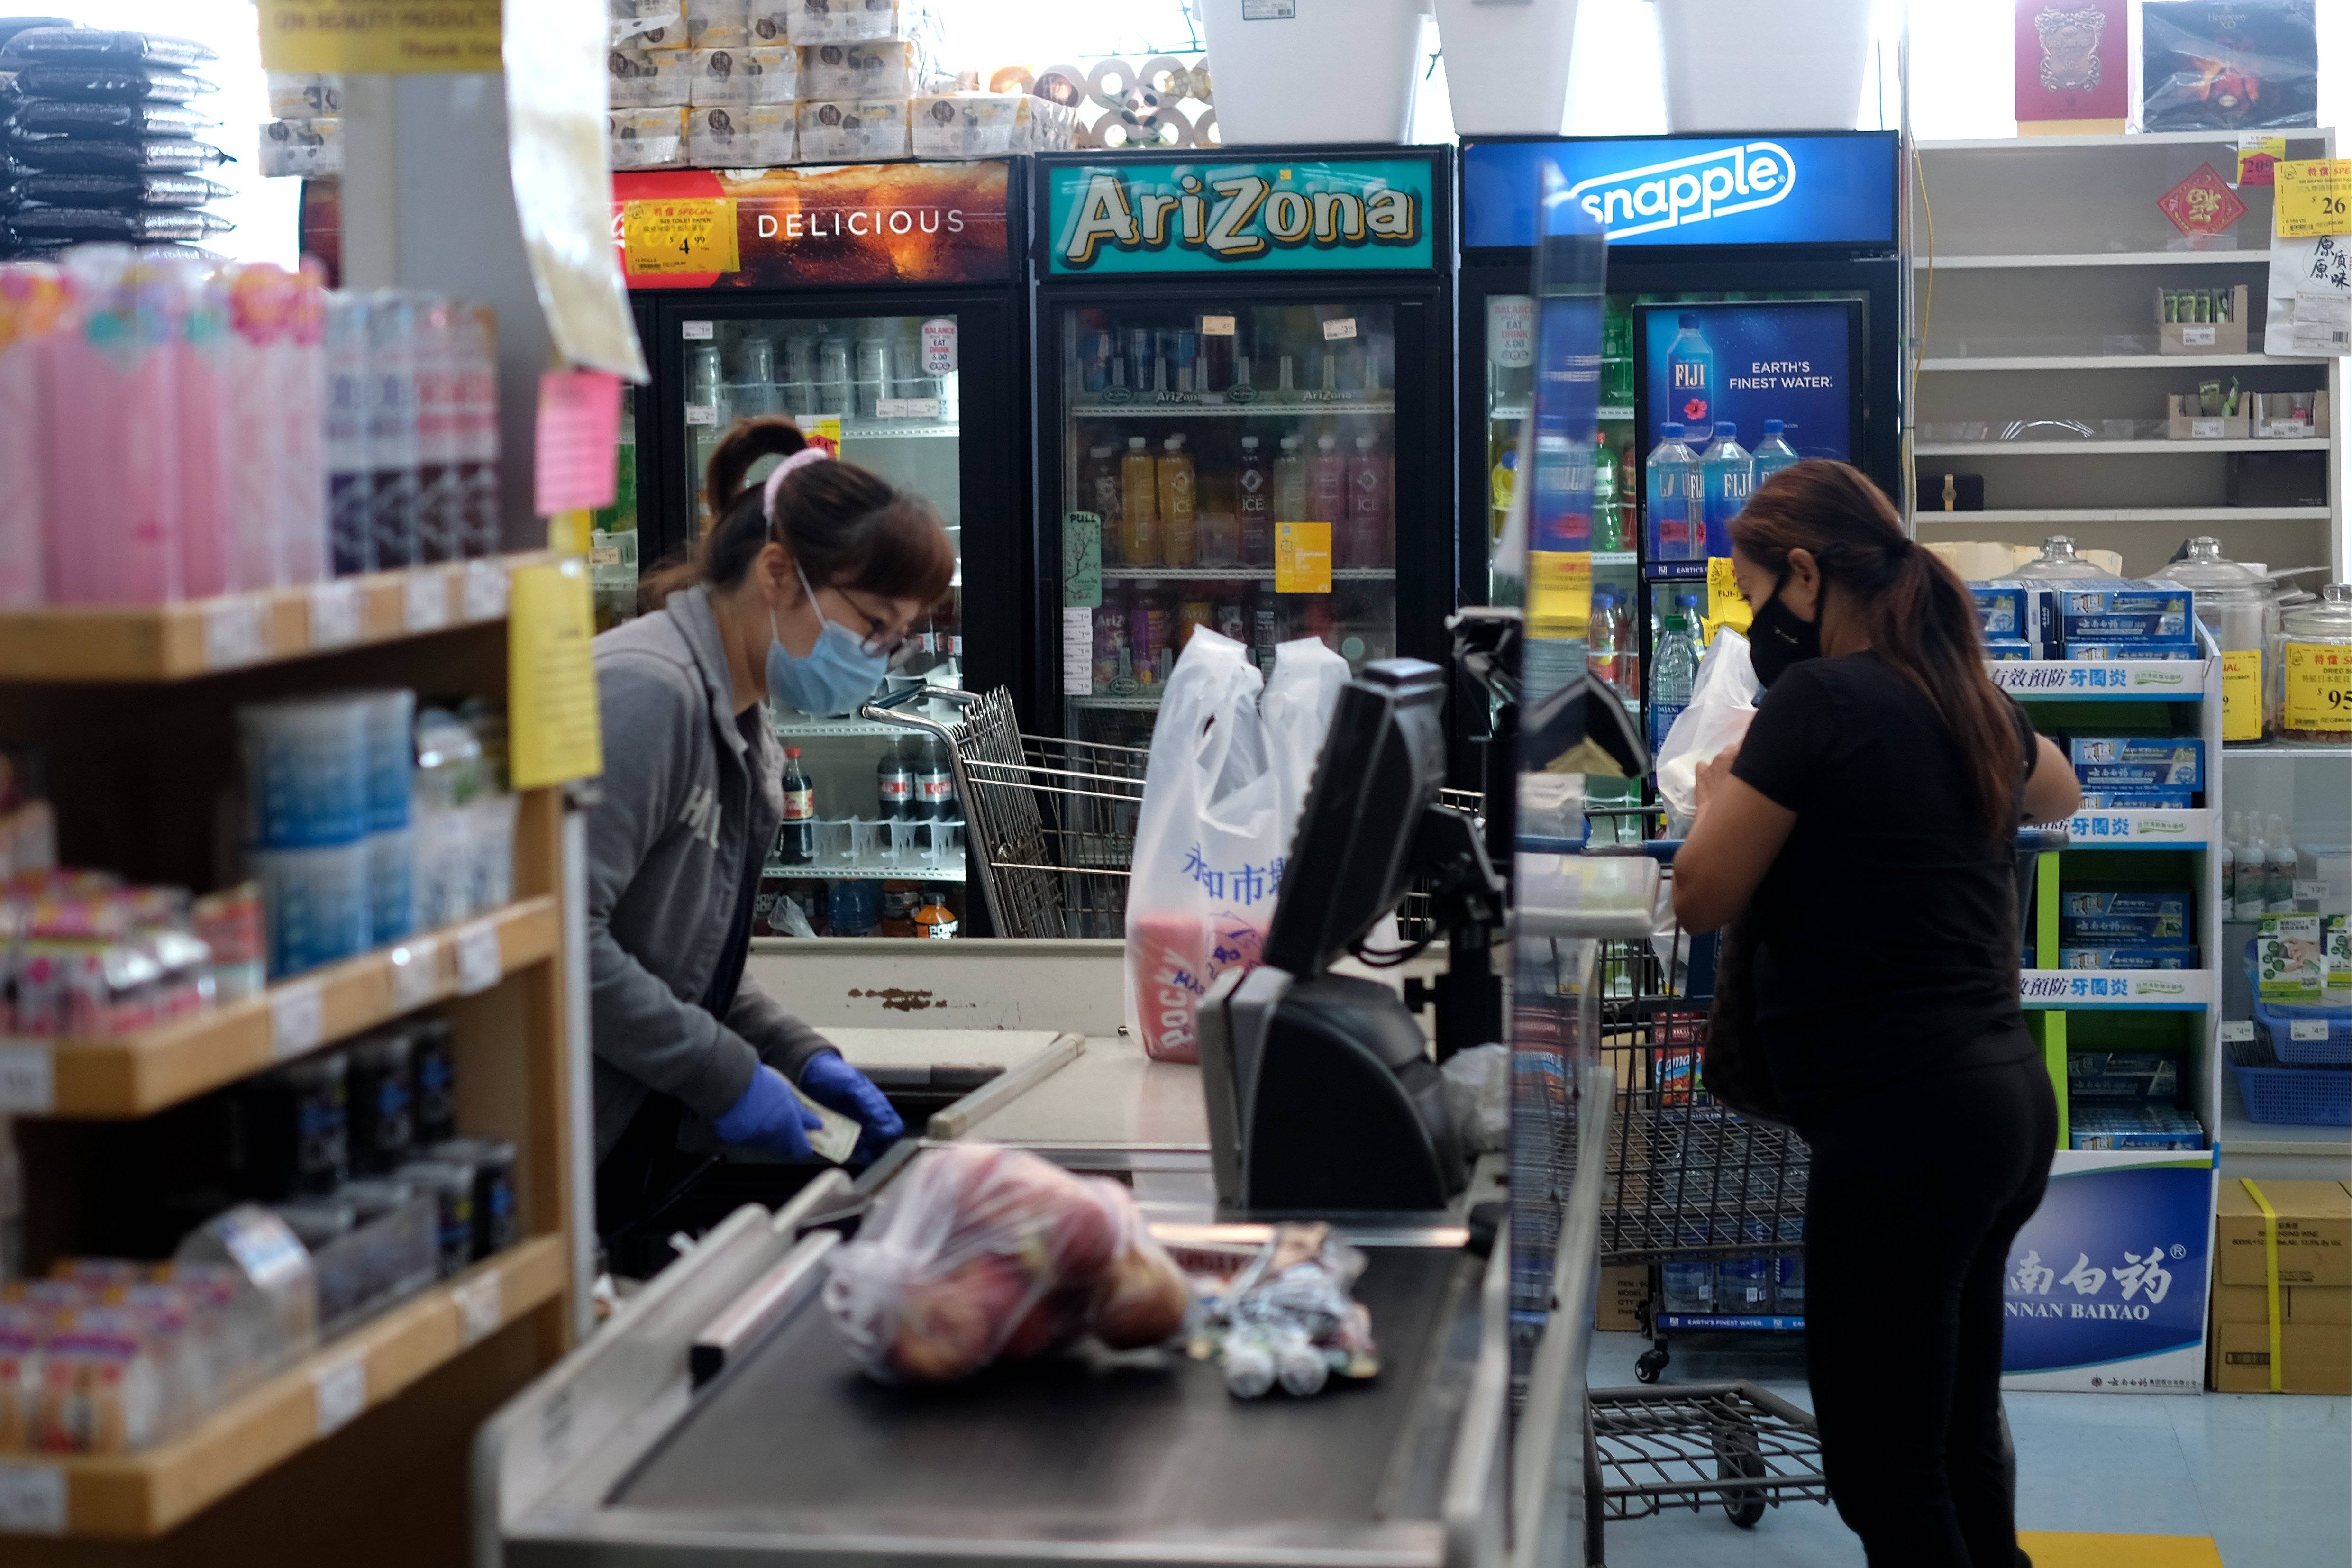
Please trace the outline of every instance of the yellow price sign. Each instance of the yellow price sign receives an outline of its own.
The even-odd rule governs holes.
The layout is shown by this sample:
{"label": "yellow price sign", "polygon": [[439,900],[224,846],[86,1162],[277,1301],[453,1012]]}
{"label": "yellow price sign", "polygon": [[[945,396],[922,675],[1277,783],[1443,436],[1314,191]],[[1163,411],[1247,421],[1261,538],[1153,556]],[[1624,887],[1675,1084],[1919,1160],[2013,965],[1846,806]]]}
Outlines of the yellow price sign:
{"label": "yellow price sign", "polygon": [[1707,586],[1707,618],[1710,639],[1714,629],[1728,626],[1745,635],[1752,620],[1752,613],[1738,584],[1731,558],[1715,557],[1708,560]]}
{"label": "yellow price sign", "polygon": [[2352,733],[2352,650],[2337,645],[2288,641],[2284,647],[2284,728],[2305,735]]}
{"label": "yellow price sign", "polygon": [[731,273],[740,269],[736,201],[732,197],[635,199],[623,203],[624,244],[627,272],[635,276],[681,274]]}
{"label": "yellow price sign", "polygon": [[1549,639],[1577,639],[1588,636],[1591,619],[1592,558],[1590,552],[1529,552],[1526,626],[1529,637]]}
{"label": "yellow price sign", "polygon": [[265,69],[286,72],[385,74],[496,73],[502,70],[503,13],[500,0],[444,0],[430,5],[387,5],[376,0],[258,0],[260,54]]}
{"label": "yellow price sign", "polygon": [[2352,233],[2352,159],[2280,161],[2273,169],[2276,187],[2275,233],[2281,238],[2306,238]]}
{"label": "yellow price sign", "polygon": [[2286,139],[2283,136],[2242,135],[2238,138],[2236,184],[2241,187],[2273,184],[2274,164],[2286,155]]}
{"label": "yellow price sign", "polygon": [[1275,588],[1280,594],[1328,594],[1332,589],[1331,523],[1327,522],[1299,521],[1276,523]]}
{"label": "yellow price sign", "polygon": [[601,712],[592,645],[594,632],[588,572],[583,560],[574,559],[519,568],[511,575],[509,616],[509,774],[516,789],[530,789],[597,775],[602,772]]}
{"label": "yellow price sign", "polygon": [[2262,740],[2263,698],[2262,663],[2263,655],[2258,650],[2223,651],[2223,738],[2225,742],[2247,742]]}

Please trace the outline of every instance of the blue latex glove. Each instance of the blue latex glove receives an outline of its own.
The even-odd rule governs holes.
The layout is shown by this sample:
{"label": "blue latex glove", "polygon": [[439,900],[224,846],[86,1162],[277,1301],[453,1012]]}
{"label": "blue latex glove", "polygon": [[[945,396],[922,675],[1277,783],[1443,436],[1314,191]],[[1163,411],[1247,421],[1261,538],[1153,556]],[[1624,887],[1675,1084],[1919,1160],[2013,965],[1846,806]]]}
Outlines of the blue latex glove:
{"label": "blue latex glove", "polygon": [[803,1107],[782,1075],[773,1068],[761,1065],[739,1101],[712,1123],[715,1131],[725,1143],[756,1150],[787,1161],[808,1161],[814,1157],[806,1132],[821,1124],[819,1119]]}
{"label": "blue latex glove", "polygon": [[847,1063],[836,1051],[824,1050],[813,1057],[801,1071],[800,1086],[809,1097],[824,1106],[854,1118],[865,1127],[853,1156],[862,1163],[871,1162],[905,1133],[904,1122],[877,1088],[863,1074]]}

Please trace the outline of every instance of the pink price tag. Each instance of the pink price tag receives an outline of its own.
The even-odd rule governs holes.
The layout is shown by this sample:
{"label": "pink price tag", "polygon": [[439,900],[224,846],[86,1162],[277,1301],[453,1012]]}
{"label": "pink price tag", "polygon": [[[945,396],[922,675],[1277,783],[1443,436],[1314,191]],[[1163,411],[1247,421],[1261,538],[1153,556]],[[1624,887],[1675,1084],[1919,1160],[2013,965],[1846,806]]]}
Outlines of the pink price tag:
{"label": "pink price tag", "polygon": [[535,511],[542,517],[612,505],[616,495],[616,451],[620,406],[619,378],[606,372],[549,372],[541,376],[535,427]]}

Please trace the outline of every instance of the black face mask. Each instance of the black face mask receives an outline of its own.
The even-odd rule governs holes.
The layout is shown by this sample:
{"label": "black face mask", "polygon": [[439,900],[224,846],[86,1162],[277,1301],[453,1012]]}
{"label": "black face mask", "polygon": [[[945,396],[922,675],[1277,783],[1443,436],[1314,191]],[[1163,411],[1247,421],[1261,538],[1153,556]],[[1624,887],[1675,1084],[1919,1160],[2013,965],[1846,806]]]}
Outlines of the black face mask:
{"label": "black face mask", "polygon": [[1793,664],[1821,657],[1820,622],[1799,619],[1782,601],[1781,591],[1786,584],[1785,575],[1765,605],[1755,614],[1749,630],[1751,665],[1760,685],[1767,689]]}

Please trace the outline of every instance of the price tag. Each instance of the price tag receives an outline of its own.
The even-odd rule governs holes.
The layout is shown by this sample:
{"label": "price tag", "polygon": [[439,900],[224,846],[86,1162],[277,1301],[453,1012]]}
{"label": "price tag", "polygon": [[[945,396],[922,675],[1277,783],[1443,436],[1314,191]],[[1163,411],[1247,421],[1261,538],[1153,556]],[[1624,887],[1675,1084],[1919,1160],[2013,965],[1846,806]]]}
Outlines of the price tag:
{"label": "price tag", "polygon": [[1202,317],[1201,331],[1202,336],[1233,337],[1236,335],[1236,317],[1229,314],[1211,314]]}
{"label": "price tag", "polygon": [[1322,333],[1327,342],[1353,339],[1358,335],[1357,321],[1353,317],[1337,320],[1328,320],[1322,322]]}
{"label": "price tag", "polygon": [[2254,1037],[2254,1028],[2251,1020],[2228,1020],[2220,1025],[2219,1037],[2224,1044],[2251,1043]]}
{"label": "price tag", "polygon": [[446,626],[450,620],[449,580],[444,573],[436,569],[420,569],[408,573],[404,583],[404,625],[411,634],[436,631]]}
{"label": "price tag", "polygon": [[709,321],[688,321],[681,323],[681,340],[688,342],[706,342],[714,340],[714,323]]}
{"label": "price tag", "polygon": [[457,1288],[452,1293],[459,1314],[461,1344],[469,1348],[497,1331],[504,1321],[502,1271],[494,1268],[487,1273]]}
{"label": "price tag", "polygon": [[1529,637],[1552,640],[1582,638],[1588,635],[1591,622],[1591,558],[1590,552],[1528,551],[1526,622]]}
{"label": "price tag", "polygon": [[281,1060],[316,1048],[323,1040],[324,1027],[322,989],[316,982],[280,988],[271,998],[271,1044],[273,1056]]}
{"label": "price tag", "polygon": [[[2217,343],[2216,328],[2210,324],[2191,324],[2183,326],[2180,331],[2182,345],[2191,347],[2212,347]],[[2219,421],[2208,422],[2214,426],[2211,435],[2219,435]]]}
{"label": "price tag", "polygon": [[882,419],[936,419],[940,409],[938,398],[882,398],[876,401],[876,416]]}
{"label": "price tag", "polygon": [[2324,1019],[2297,1019],[2290,1021],[2290,1040],[2295,1042],[2325,1042],[2329,1037],[2329,1024]]}
{"label": "price tag", "polygon": [[357,584],[347,579],[318,584],[310,590],[310,615],[309,645],[315,649],[340,647],[359,642],[362,629],[362,609]]}
{"label": "price tag", "polygon": [[1276,592],[1281,594],[1329,594],[1332,588],[1331,523],[1322,521],[1276,522]]}
{"label": "price tag", "polygon": [[316,1436],[322,1439],[348,1424],[364,1410],[367,1399],[366,1357],[363,1350],[353,1350],[312,1371]]}
{"label": "price tag", "polygon": [[2286,155],[2285,137],[2242,133],[2237,140],[2237,184],[2240,187],[2273,185],[2274,163]]}
{"label": "price tag", "polygon": [[43,1045],[0,1045],[0,1112],[46,1115],[55,1109],[54,1063],[48,1047]]}
{"label": "price tag", "polygon": [[0,1532],[56,1535],[64,1532],[67,1521],[67,1489],[64,1472],[57,1467],[34,1463],[0,1462]]}
{"label": "price tag", "polygon": [[467,622],[475,622],[504,618],[507,613],[509,591],[507,569],[503,562],[492,560],[474,560],[467,563],[462,580],[463,616]]}
{"label": "price tag", "polygon": [[661,200],[630,200],[623,203],[624,247],[626,271],[633,276],[730,273],[740,270],[736,200],[730,197],[689,197]]}
{"label": "price tag", "polygon": [[[2192,439],[2218,439],[2223,437],[2225,426],[2223,419],[2192,419],[2189,423],[2189,435]],[[2206,329],[2210,339],[2210,329]]]}
{"label": "price tag", "polygon": [[1093,694],[1093,608],[1079,606],[1066,606],[1063,610],[1062,672],[1064,695],[1067,697],[1086,697]]}
{"label": "price tag", "polygon": [[2228,741],[2260,741],[2262,733],[2263,697],[2262,679],[2262,653],[2258,650],[2223,651],[2223,740]]}
{"label": "price tag", "polygon": [[206,668],[217,669],[252,664],[268,656],[266,605],[258,597],[240,596],[221,600],[205,610],[203,622],[204,660]]}
{"label": "price tag", "polygon": [[1745,633],[1752,619],[1752,613],[1738,584],[1733,562],[1730,557],[1710,557],[1707,565],[1707,619],[1711,628],[1728,626]]}
{"label": "price tag", "polygon": [[492,922],[478,921],[461,928],[456,935],[457,990],[460,995],[473,995],[494,987],[504,975],[498,928]]}
{"label": "price tag", "polygon": [[717,411],[714,405],[695,404],[688,404],[684,407],[685,422],[688,426],[715,426],[717,423]]}
{"label": "price tag", "polygon": [[2288,641],[2284,647],[2284,724],[2290,731],[2341,733],[2352,730],[2352,650],[2337,645]]}
{"label": "price tag", "polygon": [[389,955],[389,983],[393,1011],[404,1014],[433,1001],[440,986],[439,945],[437,940],[426,936],[393,948]]}
{"label": "price tag", "polygon": [[2352,159],[2280,161],[2274,166],[2276,195],[2274,227],[2276,236],[2283,238],[2312,238],[2326,235],[2352,233]]}

